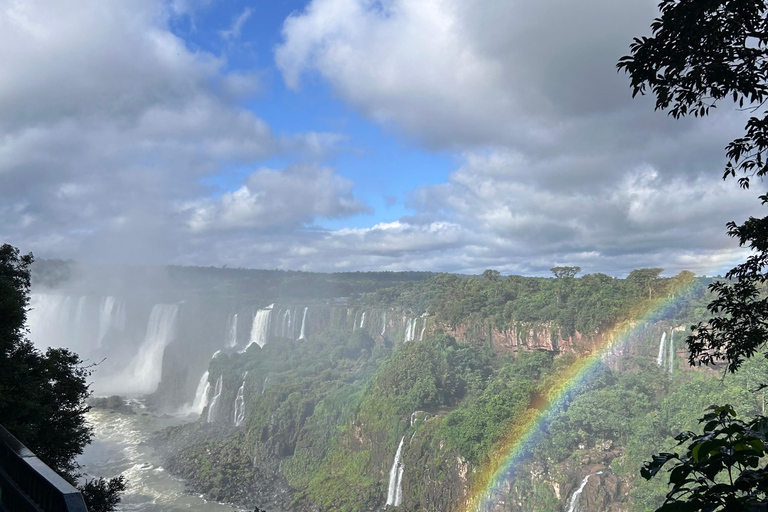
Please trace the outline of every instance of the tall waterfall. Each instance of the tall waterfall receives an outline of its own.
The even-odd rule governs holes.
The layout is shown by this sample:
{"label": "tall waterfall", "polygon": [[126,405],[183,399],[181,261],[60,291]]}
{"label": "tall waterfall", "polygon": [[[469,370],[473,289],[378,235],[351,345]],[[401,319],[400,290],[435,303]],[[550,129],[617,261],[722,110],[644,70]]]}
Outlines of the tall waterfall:
{"label": "tall waterfall", "polygon": [[416,325],[419,318],[415,318],[413,319],[407,319],[404,340],[406,342],[413,341],[415,338]]}
{"label": "tall waterfall", "polygon": [[427,319],[425,318],[423,318],[423,326],[420,333],[419,337],[419,341],[423,341],[423,338],[426,330],[427,324]]}
{"label": "tall waterfall", "polygon": [[[567,512],[579,512],[578,505],[580,497],[589,479],[592,474],[588,474],[582,481],[580,486],[574,493],[571,497],[569,501]],[[602,474],[602,471],[597,471],[596,475]]]}
{"label": "tall waterfall", "polygon": [[386,331],[386,311],[383,312],[382,323],[382,330],[380,334],[383,337]]}
{"label": "tall waterfall", "polygon": [[207,421],[209,423],[215,422],[219,410],[221,405],[221,397],[223,390],[223,375],[220,375],[217,381],[216,385],[214,389],[214,395],[212,399],[208,410]]}
{"label": "tall waterfall", "polygon": [[674,348],[674,330],[672,330],[670,334],[670,338],[668,352],[668,371],[671,376],[673,373],[674,357],[675,353]]}
{"label": "tall waterfall", "polygon": [[123,301],[112,297],[101,298],[96,296],[76,296],[42,293],[32,293],[30,297],[30,307],[27,317],[27,326],[30,331],[30,338],[38,348],[44,350],[48,347],[67,347],[77,352],[84,358],[88,358],[101,344],[108,332],[117,330],[122,332],[125,328],[125,305]]}
{"label": "tall waterfall", "polygon": [[230,318],[230,323],[228,335],[227,348],[232,348],[236,346],[238,342],[237,337],[237,330],[238,314],[236,313]]}
{"label": "tall waterfall", "polygon": [[399,444],[390,473],[386,506],[399,506],[402,502],[402,481],[403,467],[401,461],[401,453],[404,440],[404,435]]}
{"label": "tall waterfall", "polygon": [[[244,396],[244,388],[247,381],[244,380],[237,393],[234,406],[234,426],[238,427],[243,425],[245,419]],[[247,371],[244,377],[247,376]]]}
{"label": "tall waterfall", "polygon": [[161,378],[163,354],[166,347],[176,337],[176,326],[179,306],[175,304],[156,304],[153,308],[149,318],[145,338],[136,355],[125,370],[114,376],[106,386],[111,392],[133,394],[147,394],[152,393],[156,390]]}
{"label": "tall waterfall", "polygon": [[367,312],[363,311],[361,316],[361,320],[359,326],[360,329],[363,329],[364,327],[366,317],[366,313]]}
{"label": "tall waterfall", "polygon": [[245,348],[255,343],[262,347],[265,345],[268,339],[271,314],[273,305],[265,309],[258,310],[254,318],[250,337],[250,341]]}
{"label": "tall waterfall", "polygon": [[664,362],[665,351],[666,345],[666,332],[663,332],[661,337],[657,359],[656,361],[658,366],[662,366]]}
{"label": "tall waterfall", "polygon": [[208,396],[210,389],[210,383],[208,382],[209,372],[205,371],[201,378],[197,387],[195,397],[191,405],[186,409],[190,412],[201,414],[208,402]]}
{"label": "tall waterfall", "polygon": [[107,296],[103,301],[100,309],[99,322],[98,346],[101,347],[102,341],[108,330],[111,319],[115,301],[115,297],[111,296]]}
{"label": "tall waterfall", "polygon": [[306,333],[305,329],[306,325],[306,320],[308,308],[309,307],[305,307],[303,313],[299,339],[302,340],[306,339]]}

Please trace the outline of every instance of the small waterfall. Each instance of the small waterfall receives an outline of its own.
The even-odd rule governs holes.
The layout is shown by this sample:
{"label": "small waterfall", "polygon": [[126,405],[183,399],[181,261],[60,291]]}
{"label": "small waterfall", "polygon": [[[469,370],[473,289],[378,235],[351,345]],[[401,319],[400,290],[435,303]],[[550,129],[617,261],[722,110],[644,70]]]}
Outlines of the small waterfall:
{"label": "small waterfall", "polygon": [[656,362],[658,366],[662,366],[664,362],[665,351],[666,345],[666,332],[663,332],[661,338],[659,346],[659,350]]}
{"label": "small waterfall", "polygon": [[418,319],[417,317],[413,319],[407,319],[404,340],[405,342],[414,341],[415,339],[415,335]]}
{"label": "small waterfall", "polygon": [[209,423],[215,422],[218,411],[220,407],[221,397],[223,390],[223,375],[220,375],[217,381],[214,391],[214,395],[212,399],[208,410],[207,421]]}
{"label": "small waterfall", "polygon": [[[244,389],[246,382],[244,380],[237,393],[234,406],[234,426],[238,427],[243,425],[245,419],[244,396]],[[247,376],[247,371],[244,377]]]}
{"label": "small waterfall", "polygon": [[382,323],[382,329],[380,335],[383,337],[386,331],[386,311],[383,312]]}
{"label": "small waterfall", "polygon": [[281,337],[291,339],[293,338],[292,325],[291,312],[289,307],[284,313],[282,317],[281,328]]}
{"label": "small waterfall", "polygon": [[363,329],[364,327],[366,317],[366,313],[364,310],[362,313],[361,320],[359,326],[360,329]]}
{"label": "small waterfall", "polygon": [[306,319],[307,315],[308,307],[305,307],[304,310],[301,324],[299,340],[303,340],[306,339],[306,333],[305,329],[306,325]]}
{"label": "small waterfall", "polygon": [[201,414],[208,402],[208,396],[210,389],[210,383],[208,382],[209,372],[205,371],[200,380],[196,392],[195,397],[192,403],[189,407],[189,411]]}
{"label": "small waterfall", "polygon": [[179,306],[175,304],[156,304],[153,308],[148,323],[145,338],[136,355],[126,369],[113,379],[110,388],[123,393],[149,394],[156,390],[161,378],[163,356],[166,346],[175,339],[176,327]]}
{"label": "small waterfall", "polygon": [[668,371],[671,377],[673,373],[674,357],[675,353],[674,348],[674,330],[672,330],[670,334],[670,338],[668,352]]}
{"label": "small waterfall", "polygon": [[263,395],[267,387],[267,384],[269,379],[269,375],[267,375],[264,380],[264,382],[262,386],[262,390],[261,394]]}
{"label": "small waterfall", "polygon": [[401,453],[404,440],[404,435],[399,444],[390,473],[386,506],[399,506],[402,502],[402,481],[403,467],[401,463]]}
{"label": "small waterfall", "polygon": [[227,348],[233,348],[238,344],[237,335],[237,330],[238,314],[236,313],[230,318],[230,323],[228,337]]}
{"label": "small waterfall", "polygon": [[265,345],[268,339],[271,314],[273,305],[272,305],[265,309],[261,309],[257,311],[253,321],[249,344],[245,348],[255,343],[261,347]]}
{"label": "small waterfall", "polygon": [[99,332],[97,342],[97,346],[101,348],[103,339],[109,329],[112,318],[112,314],[115,302],[115,297],[109,296],[102,301],[99,317]]}
{"label": "small waterfall", "polygon": [[[578,503],[583,490],[592,474],[590,474],[583,478],[580,486],[574,493],[570,498],[568,507],[567,512],[578,512]],[[596,475],[602,474],[602,471],[597,471]]]}
{"label": "small waterfall", "polygon": [[419,337],[419,341],[423,341],[423,339],[427,325],[427,320],[425,317],[423,320],[423,326],[420,333]]}

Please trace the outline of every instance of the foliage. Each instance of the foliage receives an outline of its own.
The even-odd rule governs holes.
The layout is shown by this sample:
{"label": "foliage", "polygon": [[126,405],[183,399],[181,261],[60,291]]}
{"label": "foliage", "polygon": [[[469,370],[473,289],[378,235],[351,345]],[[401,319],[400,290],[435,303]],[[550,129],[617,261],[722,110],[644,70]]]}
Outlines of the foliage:
{"label": "foliage", "polygon": [[[65,349],[48,349],[44,354],[37,350],[26,337],[25,325],[30,283],[29,268],[33,260],[32,255],[20,255],[19,250],[5,243],[0,249],[0,416],[5,427],[49,466],[74,484],[79,477],[76,457],[91,440],[92,432],[83,415],[89,410],[85,402],[89,394],[86,378],[90,374],[77,355]],[[89,509],[97,511],[110,511],[119,500],[119,494],[124,488],[124,480],[119,478],[108,481],[87,481],[82,490]]]}
{"label": "foliage", "polygon": [[[644,94],[649,87],[656,97],[656,109],[668,110],[676,118],[688,115],[703,116],[720,101],[729,98],[741,108],[747,105],[753,114],[761,109],[768,97],[768,62],[766,58],[768,39],[768,6],[764,0],[722,0],[707,2],[693,2],[685,0],[663,0],[660,4],[661,16],[652,23],[653,37],[635,38],[630,55],[619,60],[618,67],[630,73],[633,94]],[[733,409],[726,406],[706,415],[703,435],[685,433],[679,438],[681,443],[690,441],[688,456],[681,458],[667,454],[656,455],[643,476],[652,477],[667,460],[678,459],[678,463],[670,474],[671,491],[662,510],[742,510],[756,502],[765,507],[766,497],[762,489],[768,481],[762,472],[753,470],[764,447],[755,444],[764,434],[750,430],[764,425],[760,416],[746,423],[733,418]],[[753,251],[749,257],[726,274],[727,281],[714,283],[709,287],[716,297],[707,307],[716,318],[694,326],[694,333],[687,339],[692,364],[712,365],[724,360],[729,371],[735,372],[744,361],[763,349],[768,338],[768,299],[764,294],[768,273],[768,217],[760,219],[751,218],[743,224],[728,223],[728,234]],[[768,110],[748,118],[744,134],[726,146],[727,162],[723,177],[740,175],[738,184],[748,189],[752,177],[763,177],[768,171]],[[768,195],[759,197],[764,205],[768,202]]]}
{"label": "foliage", "polygon": [[712,510],[739,511],[764,507],[768,493],[768,467],[760,467],[762,458],[766,455],[766,436],[768,432],[768,417],[758,416],[747,422],[737,419],[735,411],[730,405],[719,407],[712,406],[700,421],[705,424],[702,435],[690,431],[679,434],[676,438],[678,445],[689,444],[682,456],[677,453],[661,453],[645,464],[641,472],[644,478],[650,479],[669,462],[673,464],[669,479],[672,488],[659,512]]}

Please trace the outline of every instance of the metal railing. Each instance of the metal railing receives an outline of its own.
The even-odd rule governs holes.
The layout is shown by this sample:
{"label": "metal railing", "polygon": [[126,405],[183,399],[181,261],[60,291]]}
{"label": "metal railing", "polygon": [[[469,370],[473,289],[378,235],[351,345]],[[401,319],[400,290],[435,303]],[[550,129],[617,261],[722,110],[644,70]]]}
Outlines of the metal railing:
{"label": "metal railing", "polygon": [[31,451],[0,425],[0,511],[5,512],[88,512],[80,492],[34,455]]}

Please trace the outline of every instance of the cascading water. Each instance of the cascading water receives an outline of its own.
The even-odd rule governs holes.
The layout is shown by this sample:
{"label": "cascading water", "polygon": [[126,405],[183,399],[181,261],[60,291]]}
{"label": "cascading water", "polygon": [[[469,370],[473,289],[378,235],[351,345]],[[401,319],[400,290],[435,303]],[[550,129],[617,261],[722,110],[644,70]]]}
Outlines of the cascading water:
{"label": "cascading water", "polygon": [[426,330],[427,324],[427,320],[425,317],[423,320],[423,326],[420,333],[419,337],[419,341],[423,341],[423,338]]}
{"label": "cascading water", "polygon": [[291,313],[291,309],[286,309],[282,317],[281,328],[281,337],[291,339],[293,338]]}
{"label": "cascading water", "polygon": [[382,321],[382,330],[380,334],[383,337],[386,331],[386,311],[383,312]]}
{"label": "cascading water", "polygon": [[663,332],[660,340],[658,356],[656,361],[658,366],[662,366],[664,362],[665,351],[666,345],[666,334],[667,333]]}
{"label": "cascading water", "polygon": [[249,343],[242,352],[243,352],[251,345],[255,343],[261,347],[265,345],[268,339],[271,314],[273,305],[265,309],[259,309],[254,317]]}
{"label": "cascading water", "polygon": [[361,322],[360,320],[359,328],[362,329],[364,328],[366,316],[366,312],[364,311],[363,310],[361,317]]}
{"label": "cascading water", "polygon": [[136,355],[126,369],[106,382],[100,391],[106,392],[129,394],[147,394],[152,393],[156,390],[161,378],[163,354],[167,345],[174,340],[176,333],[176,326],[179,306],[175,304],[156,304],[153,308],[148,323],[145,338]]}
{"label": "cascading water", "polygon": [[109,296],[102,301],[99,318],[99,331],[97,343],[101,348],[103,339],[109,329],[112,318],[112,315],[115,303],[115,297]]}
{"label": "cascading water", "polygon": [[236,313],[231,317],[230,322],[229,331],[228,335],[227,348],[234,348],[237,344],[238,340],[237,339],[237,330],[238,314]]}
{"label": "cascading water", "polygon": [[197,387],[195,397],[191,405],[185,407],[185,411],[198,414],[202,414],[203,411],[208,401],[208,396],[210,389],[210,383],[208,382],[209,372],[205,371],[201,378]]}
{"label": "cascading water", "polygon": [[261,393],[263,395],[266,390],[268,381],[269,379],[269,375],[267,375],[264,380]]}
{"label": "cascading water", "polygon": [[207,422],[210,423],[215,422],[221,403],[221,397],[223,390],[223,375],[220,375],[217,381],[216,385],[214,389],[214,395],[211,401],[208,411],[207,418]]}
{"label": "cascading water", "polygon": [[299,339],[302,340],[306,339],[306,332],[305,330],[308,307],[305,307],[303,313]]}
{"label": "cascading water", "polygon": [[403,467],[401,463],[401,453],[404,441],[404,435],[400,441],[390,473],[386,506],[399,506],[402,502],[402,481]]}
{"label": "cascading water", "polygon": [[[588,474],[582,481],[580,486],[574,493],[570,498],[568,507],[567,512],[578,512],[578,503],[581,495],[589,479],[593,474]],[[602,474],[602,471],[597,471],[599,472],[593,473],[596,475]]]}
{"label": "cascading water", "polygon": [[[244,388],[247,381],[244,380],[237,393],[234,406],[234,426],[238,427],[243,425],[245,419],[244,396]],[[247,377],[247,371],[243,378]]]}

